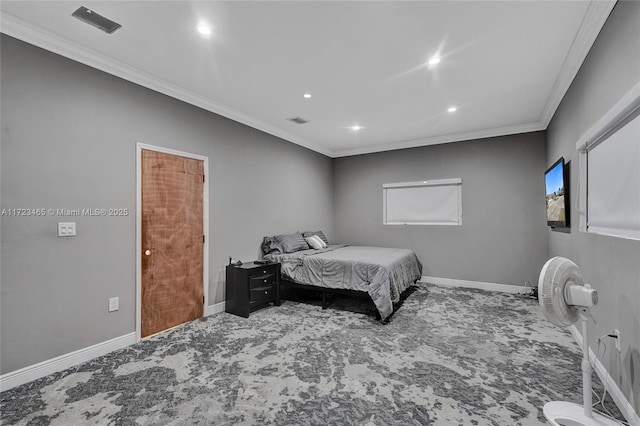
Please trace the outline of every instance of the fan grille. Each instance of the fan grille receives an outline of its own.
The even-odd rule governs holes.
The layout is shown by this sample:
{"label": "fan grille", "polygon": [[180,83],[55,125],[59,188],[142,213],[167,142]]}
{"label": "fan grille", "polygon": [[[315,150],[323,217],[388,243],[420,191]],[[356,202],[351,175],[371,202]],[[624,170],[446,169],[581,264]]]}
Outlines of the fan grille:
{"label": "fan grille", "polygon": [[538,287],[539,293],[539,303],[546,318],[551,322],[559,326],[569,326],[575,323],[579,318],[579,309],[566,303],[565,290],[568,285],[584,285],[584,282],[576,264],[568,259],[560,257],[554,257],[546,262],[540,274]]}

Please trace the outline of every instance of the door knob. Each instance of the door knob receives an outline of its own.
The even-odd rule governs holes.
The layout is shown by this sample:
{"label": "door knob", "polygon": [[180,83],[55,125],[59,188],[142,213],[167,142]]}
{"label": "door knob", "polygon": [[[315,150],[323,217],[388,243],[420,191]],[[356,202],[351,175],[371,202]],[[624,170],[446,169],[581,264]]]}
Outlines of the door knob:
{"label": "door knob", "polygon": [[146,249],[144,253],[147,257],[148,256],[151,254],[151,250],[147,249],[147,251]]}

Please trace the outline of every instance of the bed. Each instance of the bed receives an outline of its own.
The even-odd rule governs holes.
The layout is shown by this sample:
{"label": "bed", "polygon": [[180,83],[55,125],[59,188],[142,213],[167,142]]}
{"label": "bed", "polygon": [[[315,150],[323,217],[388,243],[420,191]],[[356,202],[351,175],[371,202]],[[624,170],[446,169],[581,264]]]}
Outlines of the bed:
{"label": "bed", "polygon": [[[359,246],[340,244],[330,244],[320,231],[291,234],[264,238],[263,246],[264,260],[271,262],[280,262],[282,279],[295,285],[311,286],[323,290],[323,308],[325,292],[359,292],[367,294],[375,305],[382,321],[386,320],[393,312],[393,303],[400,301],[400,295],[421,277],[422,266],[414,252],[408,249]],[[322,235],[326,247],[314,248],[300,242],[300,236],[305,243],[304,235],[317,235],[318,233]]]}

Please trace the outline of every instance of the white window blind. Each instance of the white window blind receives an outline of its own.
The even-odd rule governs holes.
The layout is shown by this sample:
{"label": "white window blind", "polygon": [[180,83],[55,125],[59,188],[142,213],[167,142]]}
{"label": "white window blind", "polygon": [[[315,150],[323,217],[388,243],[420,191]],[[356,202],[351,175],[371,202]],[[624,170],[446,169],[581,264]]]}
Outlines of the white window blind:
{"label": "white window blind", "polygon": [[576,201],[580,231],[596,233],[640,240],[640,81],[607,112],[607,113],[582,135],[576,144],[576,148],[579,152],[579,163],[577,195]]}
{"label": "white window blind", "polygon": [[587,150],[587,231],[636,239],[640,239],[640,115],[630,121],[610,136]]}
{"label": "white window blind", "polygon": [[383,184],[383,223],[389,225],[407,224],[412,225],[461,225],[462,217],[462,199],[461,195],[462,179],[457,179],[438,180],[387,184]]}

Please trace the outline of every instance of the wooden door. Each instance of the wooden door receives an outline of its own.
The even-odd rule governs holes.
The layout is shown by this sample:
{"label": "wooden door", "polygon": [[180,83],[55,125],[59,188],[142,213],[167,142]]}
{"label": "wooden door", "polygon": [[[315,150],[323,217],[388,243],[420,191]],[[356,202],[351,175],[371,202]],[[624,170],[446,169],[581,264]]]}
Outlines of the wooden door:
{"label": "wooden door", "polygon": [[142,196],[141,265],[141,337],[145,337],[203,316],[204,301],[203,286],[203,256],[204,252],[203,213],[204,161],[143,149],[141,159],[142,183],[141,192]]}

